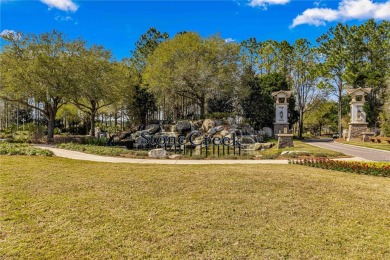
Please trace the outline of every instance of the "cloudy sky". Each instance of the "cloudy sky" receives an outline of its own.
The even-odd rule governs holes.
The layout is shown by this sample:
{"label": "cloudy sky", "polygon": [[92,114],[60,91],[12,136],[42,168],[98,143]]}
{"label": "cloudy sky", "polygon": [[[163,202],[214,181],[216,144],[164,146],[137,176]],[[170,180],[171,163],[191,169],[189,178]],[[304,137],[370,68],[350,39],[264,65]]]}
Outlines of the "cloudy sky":
{"label": "cloudy sky", "polygon": [[79,36],[91,43],[103,45],[107,48],[112,50],[117,59],[128,56],[139,36],[152,26],[161,31],[166,31],[172,36],[181,31],[194,31],[206,36],[218,33],[228,41],[241,41],[254,36],[261,41],[272,39],[280,41],[286,40],[292,43],[299,38],[306,38],[314,44],[317,37],[339,22],[351,24],[359,24],[371,18],[382,20],[390,20],[390,0],[334,0],[330,1],[316,0],[220,0],[214,1],[200,0],[196,1],[178,0],[165,1],[133,0],[101,1],[85,0],[32,0],[28,1],[12,0],[0,0],[1,8],[0,33],[14,32],[33,33],[42,33],[55,29],[66,33],[69,38],[75,38]]}

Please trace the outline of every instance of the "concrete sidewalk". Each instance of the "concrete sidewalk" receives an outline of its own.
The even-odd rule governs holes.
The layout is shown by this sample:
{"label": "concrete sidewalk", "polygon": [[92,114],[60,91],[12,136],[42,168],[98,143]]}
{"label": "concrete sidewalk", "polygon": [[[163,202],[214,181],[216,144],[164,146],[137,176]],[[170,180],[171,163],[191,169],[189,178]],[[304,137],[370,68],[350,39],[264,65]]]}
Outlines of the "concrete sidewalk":
{"label": "concrete sidewalk", "polygon": [[[45,149],[49,150],[53,152],[55,156],[72,159],[78,160],[93,161],[98,162],[121,163],[146,164],[159,164],[176,165],[174,164],[183,165],[219,165],[226,164],[224,165],[243,164],[288,164],[288,160],[269,160],[265,159],[253,160],[241,160],[237,159],[227,160],[217,160],[219,159],[211,160],[204,159],[202,160],[191,160],[185,159],[181,160],[169,159],[145,159],[127,158],[104,156],[89,154],[81,152],[63,149],[56,148],[51,145],[45,145],[41,144],[39,145],[34,145],[34,147]],[[338,158],[333,160],[356,161],[370,161],[363,158],[357,157],[353,157],[351,158]]]}
{"label": "concrete sidewalk", "polygon": [[62,149],[56,148],[50,145],[34,145],[34,147],[45,149],[49,150],[53,152],[55,156],[72,159],[98,162],[121,163],[148,164],[166,164],[173,165],[177,164],[182,165],[208,165],[215,164],[213,165],[228,164],[288,164],[288,160],[192,160],[158,159],[144,159],[126,158],[103,156],[83,153],[81,152]]}

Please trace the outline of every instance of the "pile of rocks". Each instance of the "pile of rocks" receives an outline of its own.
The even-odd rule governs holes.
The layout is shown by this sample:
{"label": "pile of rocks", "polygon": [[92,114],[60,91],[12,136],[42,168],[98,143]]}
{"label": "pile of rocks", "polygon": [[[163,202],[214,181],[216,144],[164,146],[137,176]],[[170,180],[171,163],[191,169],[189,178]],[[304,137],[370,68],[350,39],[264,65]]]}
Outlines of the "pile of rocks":
{"label": "pile of rocks", "polygon": [[217,137],[221,138],[226,137],[230,138],[234,135],[239,139],[243,149],[254,150],[267,149],[270,145],[264,145],[264,141],[273,134],[271,128],[265,127],[260,131],[256,131],[248,124],[237,124],[234,118],[230,117],[224,120],[218,119],[210,119],[191,121],[185,120],[176,122],[175,124],[150,124],[146,126],[140,126],[127,131],[115,134],[112,138],[112,144],[122,144],[129,148],[140,148],[145,146],[145,136],[149,137],[153,136],[154,140],[160,137],[175,137],[184,136],[187,141],[191,133],[198,132],[195,142],[197,141],[204,140],[204,138],[213,138]]}

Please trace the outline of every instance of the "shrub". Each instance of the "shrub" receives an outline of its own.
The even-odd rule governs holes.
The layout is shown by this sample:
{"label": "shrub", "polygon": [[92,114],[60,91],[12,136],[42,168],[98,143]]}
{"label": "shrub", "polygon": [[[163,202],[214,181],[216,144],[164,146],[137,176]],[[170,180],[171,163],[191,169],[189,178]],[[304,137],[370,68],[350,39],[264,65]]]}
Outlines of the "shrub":
{"label": "shrub", "polygon": [[0,143],[0,155],[25,155],[34,156],[32,155],[41,156],[52,156],[53,154],[51,151],[37,148],[27,145],[29,144],[11,143]]}
{"label": "shrub", "polygon": [[65,143],[61,143],[63,144],[57,144],[56,147],[58,148],[71,150],[84,152],[87,153],[99,155],[116,156],[129,155],[127,154],[136,155],[135,153],[124,148],[116,147],[106,147],[93,145],[83,144]]}
{"label": "shrub", "polygon": [[89,145],[104,146],[106,145],[108,139],[107,138],[103,138],[87,137],[89,138],[85,138],[82,143],[85,144]]}

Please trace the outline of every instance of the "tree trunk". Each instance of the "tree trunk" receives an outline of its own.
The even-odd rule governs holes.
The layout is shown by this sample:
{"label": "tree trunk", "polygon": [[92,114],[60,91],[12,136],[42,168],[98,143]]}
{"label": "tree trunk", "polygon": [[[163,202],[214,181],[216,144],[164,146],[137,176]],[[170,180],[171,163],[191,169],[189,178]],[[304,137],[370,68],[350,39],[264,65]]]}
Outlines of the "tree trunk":
{"label": "tree trunk", "polygon": [[299,117],[298,135],[299,138],[302,139],[303,131],[303,109],[300,109],[299,114],[300,114]]}
{"label": "tree trunk", "polygon": [[94,138],[95,134],[95,124],[96,112],[91,112],[90,121],[90,125],[91,127],[90,132],[90,136],[93,136]]}
{"label": "tree trunk", "polygon": [[205,100],[205,96],[201,96],[199,101],[200,103],[200,115],[202,119],[205,114],[205,107],[206,103]]}
{"label": "tree trunk", "polygon": [[114,123],[115,121],[114,126],[116,127],[118,124],[118,117],[117,116],[118,112],[115,108],[114,115]]}
{"label": "tree trunk", "polygon": [[91,105],[90,124],[91,127],[90,132],[90,136],[95,136],[95,123],[97,111],[98,111],[97,106],[97,102],[93,101],[91,101]]}
{"label": "tree trunk", "polygon": [[342,86],[340,87],[339,85],[338,92],[338,133],[341,138],[342,135]]}
{"label": "tree trunk", "polygon": [[57,114],[52,111],[51,110],[48,114],[48,131],[47,138],[48,140],[54,138],[55,119],[55,115]]}

